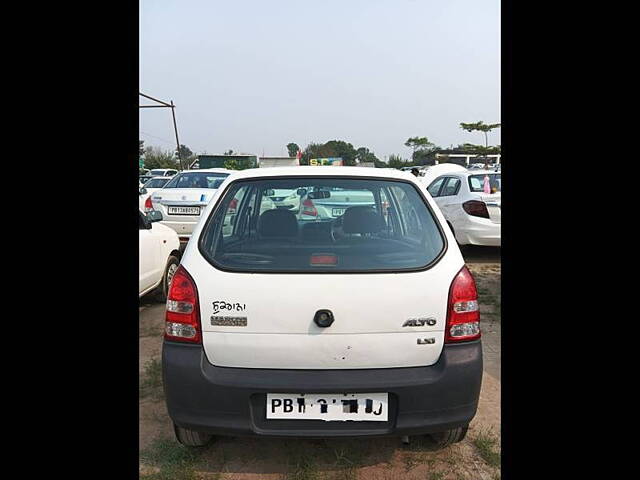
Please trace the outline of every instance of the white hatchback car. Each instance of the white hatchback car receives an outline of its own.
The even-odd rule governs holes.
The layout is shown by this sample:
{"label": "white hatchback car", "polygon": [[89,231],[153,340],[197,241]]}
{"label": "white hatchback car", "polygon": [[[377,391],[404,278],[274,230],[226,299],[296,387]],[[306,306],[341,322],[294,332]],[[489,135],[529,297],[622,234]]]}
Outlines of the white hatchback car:
{"label": "white hatchback car", "polygon": [[164,302],[171,281],[177,269],[180,257],[178,236],[173,230],[158,223],[162,217],[159,212],[150,212],[146,214],[139,210],[139,293],[140,297],[155,290],[159,300]]}
{"label": "white hatchback car", "polygon": [[[459,172],[451,172],[440,176],[431,182],[427,189],[442,212],[454,234],[459,245],[467,245],[501,246],[501,172],[493,170],[466,170]],[[485,193],[485,180],[488,184],[489,193]]]}
{"label": "white hatchback car", "polygon": [[[477,288],[443,215],[417,179],[398,171],[345,167],[303,166],[245,170],[228,177],[211,203],[204,209],[172,282],[168,297],[162,358],[165,398],[178,440],[185,445],[203,446],[215,435],[242,435],[316,437],[432,435],[441,446],[462,440],[477,408],[483,368]],[[304,219],[270,201],[270,208],[263,208],[264,200],[277,190],[323,192],[313,198],[329,205],[334,194],[341,211]]]}
{"label": "white hatchback car", "polygon": [[186,170],[178,173],[161,189],[150,195],[145,204],[145,210],[157,210],[161,212],[163,217],[162,223],[176,231],[182,243],[188,242],[194,228],[200,219],[201,213],[212,199],[221,183],[234,171],[223,169],[202,169],[200,170]]}

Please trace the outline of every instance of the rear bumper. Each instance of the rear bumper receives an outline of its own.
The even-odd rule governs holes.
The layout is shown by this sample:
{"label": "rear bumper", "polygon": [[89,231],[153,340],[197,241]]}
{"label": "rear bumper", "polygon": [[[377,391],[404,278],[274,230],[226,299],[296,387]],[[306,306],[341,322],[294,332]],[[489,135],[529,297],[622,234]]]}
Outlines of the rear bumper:
{"label": "rear bumper", "polygon": [[[281,437],[335,437],[415,435],[441,431],[467,425],[476,413],[482,377],[482,351],[480,341],[457,345],[446,345],[437,363],[428,367],[350,370],[302,370],[250,369],[218,367],[209,364],[200,345],[186,345],[164,341],[162,354],[164,391],[169,415],[175,424],[184,428],[220,435],[274,436]],[[266,393],[354,393],[389,392],[389,420],[385,422],[327,422],[320,420],[265,420]]]}
{"label": "rear bumper", "polygon": [[470,244],[472,245],[495,246],[501,246],[501,224],[485,219],[474,219],[458,226],[454,225],[456,240],[462,245]]}

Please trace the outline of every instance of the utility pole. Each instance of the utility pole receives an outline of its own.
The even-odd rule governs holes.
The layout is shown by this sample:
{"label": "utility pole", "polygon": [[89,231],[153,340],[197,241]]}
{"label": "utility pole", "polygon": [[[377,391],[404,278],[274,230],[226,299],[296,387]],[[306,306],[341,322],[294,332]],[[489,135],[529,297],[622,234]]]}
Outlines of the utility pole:
{"label": "utility pole", "polygon": [[176,151],[181,170],[184,170],[184,166],[182,160],[180,150],[180,145],[178,135],[177,124],[175,114],[175,106],[173,101],[171,99],[170,103],[165,102],[139,92],[139,95],[143,97],[156,102],[161,105],[140,105],[139,108],[171,108],[174,130],[176,139],[177,149]]}

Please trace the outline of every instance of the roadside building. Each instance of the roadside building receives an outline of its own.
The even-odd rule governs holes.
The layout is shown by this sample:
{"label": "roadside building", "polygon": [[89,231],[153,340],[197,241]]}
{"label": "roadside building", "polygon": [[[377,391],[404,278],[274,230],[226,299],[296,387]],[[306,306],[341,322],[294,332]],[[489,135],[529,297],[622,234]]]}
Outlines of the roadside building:
{"label": "roadside building", "polygon": [[267,156],[263,156],[258,158],[258,166],[261,168],[275,167],[290,166],[299,166],[299,161],[297,157],[289,157]]}

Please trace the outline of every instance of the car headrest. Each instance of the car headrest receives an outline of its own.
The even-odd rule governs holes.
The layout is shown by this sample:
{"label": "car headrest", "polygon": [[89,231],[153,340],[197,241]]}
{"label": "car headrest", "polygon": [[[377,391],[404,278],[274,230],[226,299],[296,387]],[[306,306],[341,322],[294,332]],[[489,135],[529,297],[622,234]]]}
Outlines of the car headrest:
{"label": "car headrest", "polygon": [[362,234],[367,233],[376,233],[386,228],[386,224],[384,220],[372,207],[363,206],[348,207],[343,216],[342,225],[343,232],[349,234],[358,233]]}
{"label": "car headrest", "polygon": [[298,224],[295,216],[291,211],[282,209],[272,209],[264,212],[260,215],[258,227],[259,235],[263,237],[278,237],[295,238],[298,234]]}

